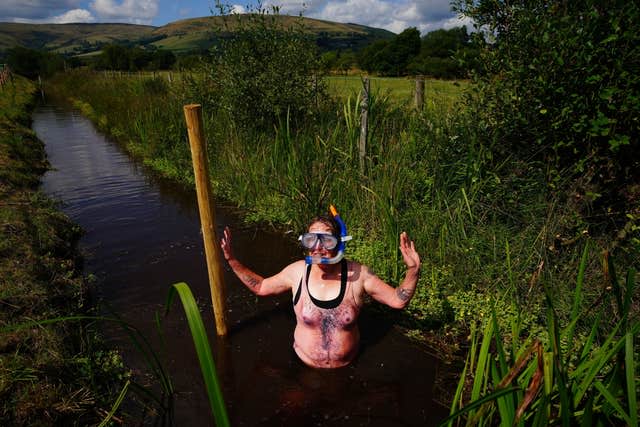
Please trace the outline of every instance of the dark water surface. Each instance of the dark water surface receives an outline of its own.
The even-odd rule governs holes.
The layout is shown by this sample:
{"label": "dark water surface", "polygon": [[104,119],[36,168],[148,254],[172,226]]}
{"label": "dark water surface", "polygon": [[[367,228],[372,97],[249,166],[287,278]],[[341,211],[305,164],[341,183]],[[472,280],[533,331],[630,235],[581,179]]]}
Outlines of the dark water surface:
{"label": "dark water surface", "polygon": [[[433,381],[441,362],[399,333],[388,321],[363,310],[361,321],[363,349],[358,359],[349,367],[329,371],[310,369],[297,360],[291,347],[294,322],[290,295],[258,299],[242,286],[232,273],[226,271],[229,336],[224,340],[216,339],[195,193],[155,177],[127,156],[118,146],[97,132],[91,123],[77,112],[58,105],[42,105],[33,113],[33,129],[44,143],[53,170],[45,174],[42,185],[44,192],[63,202],[63,210],[86,231],[80,243],[85,257],[85,274],[95,276],[94,291],[105,313],[108,306],[143,332],[164,357],[177,394],[175,401],[175,425],[206,426],[214,424],[190,334],[179,303],[175,304],[169,316],[163,320],[164,346],[158,336],[155,320],[156,311],[162,315],[169,285],[181,281],[188,282],[198,302],[211,340],[232,426],[315,426],[413,426],[436,425],[448,412],[435,402]],[[216,214],[218,227],[229,225],[234,231],[234,244],[237,257],[263,275],[273,274],[302,254],[292,241],[273,231],[244,226],[233,209],[219,205]],[[127,364],[133,368],[138,382],[154,384],[143,359],[123,332],[115,325],[105,324],[104,333],[110,345],[119,348]],[[135,424],[131,418],[125,424]]]}

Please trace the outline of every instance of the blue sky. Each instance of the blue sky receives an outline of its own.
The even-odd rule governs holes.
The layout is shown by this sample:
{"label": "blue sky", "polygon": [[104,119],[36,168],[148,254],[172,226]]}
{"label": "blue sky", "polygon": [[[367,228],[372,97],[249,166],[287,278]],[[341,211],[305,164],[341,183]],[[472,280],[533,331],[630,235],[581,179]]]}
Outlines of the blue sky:
{"label": "blue sky", "polygon": [[[161,26],[169,22],[187,18],[209,16],[215,7],[215,1],[206,0],[8,0],[0,0],[0,22],[51,23],[88,22],[120,22]],[[262,0],[263,6],[275,5],[280,6],[282,14],[298,15],[302,12],[304,16],[338,22],[347,22],[381,28],[397,33],[409,27],[417,27],[423,34],[441,28],[447,29],[464,24],[450,9],[449,0]],[[241,13],[256,5],[256,1],[238,0],[230,0],[224,3]]]}

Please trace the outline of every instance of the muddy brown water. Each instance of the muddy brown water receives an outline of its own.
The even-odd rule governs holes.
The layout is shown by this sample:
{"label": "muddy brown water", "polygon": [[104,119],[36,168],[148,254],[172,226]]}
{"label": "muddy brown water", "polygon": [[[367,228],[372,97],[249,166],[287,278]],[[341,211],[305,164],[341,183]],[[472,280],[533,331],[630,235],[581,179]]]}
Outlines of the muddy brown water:
{"label": "muddy brown water", "polygon": [[[80,243],[85,258],[84,274],[93,278],[92,290],[104,315],[112,310],[144,333],[164,360],[175,389],[174,425],[209,426],[214,424],[192,340],[180,304],[176,301],[168,317],[163,318],[163,340],[159,339],[155,319],[156,312],[162,314],[170,284],[186,281],[198,301],[208,332],[232,426],[434,426],[448,414],[434,394],[434,379],[442,365],[429,351],[406,338],[387,320],[365,308],[361,317],[362,347],[359,357],[351,366],[336,370],[319,370],[306,367],[295,357],[292,348],[294,321],[290,295],[264,298],[256,298],[225,268],[229,334],[225,340],[216,339],[195,192],[156,177],[122,151],[120,147],[98,132],[91,123],[79,113],[60,103],[43,103],[33,113],[33,129],[44,143],[52,169],[43,176],[42,188],[45,193],[61,201],[63,210],[86,231]],[[293,239],[269,229],[243,225],[240,215],[230,206],[216,206],[217,227],[228,225],[234,230],[234,245],[237,257],[261,274],[272,274],[302,255]],[[102,328],[109,345],[118,349],[139,382],[156,387],[143,358],[123,331],[113,324],[107,323]],[[135,424],[138,413],[130,405],[125,425]]]}

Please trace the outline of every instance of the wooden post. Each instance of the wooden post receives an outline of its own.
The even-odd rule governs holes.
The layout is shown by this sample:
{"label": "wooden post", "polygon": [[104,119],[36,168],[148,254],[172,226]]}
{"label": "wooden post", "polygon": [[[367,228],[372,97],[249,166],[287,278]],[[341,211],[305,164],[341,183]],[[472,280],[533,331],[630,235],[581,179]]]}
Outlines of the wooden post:
{"label": "wooden post", "polygon": [[44,99],[44,90],[41,77],[42,76],[38,75],[38,86],[40,90],[41,98]]}
{"label": "wooden post", "polygon": [[197,104],[184,105],[184,110],[192,156],[199,211],[204,243],[211,294],[212,303],[216,325],[217,335],[226,336],[227,332],[223,272],[220,260],[220,250],[215,230],[215,216],[212,193],[209,177],[209,171],[206,146],[203,131],[201,105]]}
{"label": "wooden post", "polygon": [[415,106],[418,111],[422,111],[424,107],[424,96],[425,82],[423,76],[418,76],[415,82]]}
{"label": "wooden post", "polygon": [[360,169],[363,174],[364,172],[364,164],[366,153],[366,146],[368,135],[368,109],[370,86],[370,82],[368,77],[363,77],[362,81],[363,85],[363,94],[361,102],[361,124],[359,146],[359,151]]}

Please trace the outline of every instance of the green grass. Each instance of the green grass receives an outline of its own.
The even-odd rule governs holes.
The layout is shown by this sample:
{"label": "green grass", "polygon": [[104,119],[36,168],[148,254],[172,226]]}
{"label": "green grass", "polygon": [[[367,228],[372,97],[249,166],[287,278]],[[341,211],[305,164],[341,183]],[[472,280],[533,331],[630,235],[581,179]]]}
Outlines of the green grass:
{"label": "green grass", "polygon": [[33,83],[26,79],[15,76],[9,82],[0,88],[2,96],[0,98],[0,117],[6,125],[19,120],[24,121],[28,115],[28,106],[33,103],[33,99],[35,88]]}
{"label": "green grass", "polygon": [[[428,104],[443,105],[451,107],[459,100],[464,90],[470,84],[466,81],[462,80],[458,81],[430,79],[425,79],[425,102]],[[401,102],[412,103],[415,90],[415,80],[408,78],[376,77],[369,77],[371,91],[388,97],[397,102]],[[329,93],[344,100],[351,95],[359,93],[362,89],[362,78],[359,76],[331,76],[326,78],[328,86]]]}
{"label": "green grass", "polygon": [[[99,73],[60,75],[51,88],[76,99],[77,104],[99,126],[119,139],[130,151],[163,174],[192,186],[192,169],[181,105],[195,102],[204,104],[203,115],[209,150],[214,190],[220,196],[248,209],[248,219],[273,223],[297,232],[307,219],[333,202],[343,214],[355,238],[348,246],[348,256],[372,266],[381,277],[395,283],[404,271],[397,255],[398,233],[405,229],[417,242],[420,253],[424,255],[425,270],[409,312],[419,326],[446,323],[467,325],[475,316],[486,315],[485,293],[504,295],[500,308],[508,317],[516,314],[506,302],[512,295],[527,291],[530,274],[539,265],[562,216],[545,200],[545,181],[537,165],[516,165],[525,171],[512,178],[499,170],[485,171],[488,153],[475,144],[464,123],[464,105],[455,106],[469,83],[427,80],[425,93],[426,107],[420,114],[411,107],[412,81],[404,79],[372,79],[369,132],[364,170],[360,170],[358,149],[360,108],[355,94],[360,78],[329,77],[329,89],[339,100],[307,126],[294,130],[285,118],[272,132],[258,133],[234,127],[216,109],[215,95],[202,73],[176,79],[170,84],[164,76],[151,79],[112,77]],[[566,267],[543,270],[563,293],[574,253],[566,250],[564,257],[546,263],[566,263]],[[541,289],[537,289],[524,301],[528,327],[535,327],[544,303]],[[592,292],[586,292],[585,304],[590,304]]]}

